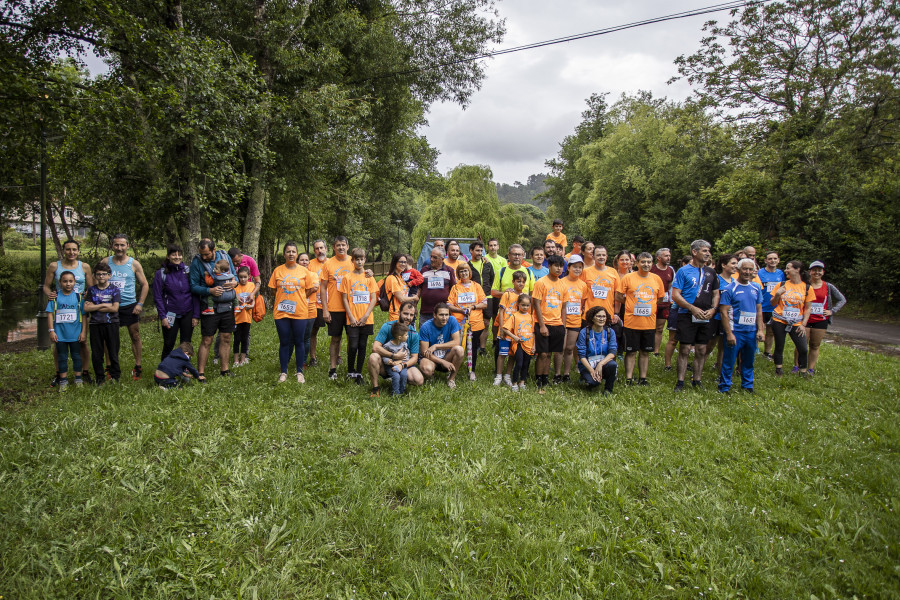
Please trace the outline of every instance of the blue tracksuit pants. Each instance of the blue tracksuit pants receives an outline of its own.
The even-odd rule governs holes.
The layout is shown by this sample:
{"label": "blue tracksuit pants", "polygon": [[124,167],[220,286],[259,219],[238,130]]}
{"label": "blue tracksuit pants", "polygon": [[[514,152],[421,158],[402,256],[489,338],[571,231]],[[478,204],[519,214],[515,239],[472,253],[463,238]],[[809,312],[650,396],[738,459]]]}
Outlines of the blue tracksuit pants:
{"label": "blue tracksuit pants", "polygon": [[754,360],[758,349],[756,339],[756,330],[744,332],[734,331],[737,342],[734,346],[729,345],[726,338],[724,342],[724,349],[723,360],[718,389],[723,392],[729,391],[731,387],[731,382],[737,356],[741,355],[741,384],[744,389],[753,389],[754,373]]}

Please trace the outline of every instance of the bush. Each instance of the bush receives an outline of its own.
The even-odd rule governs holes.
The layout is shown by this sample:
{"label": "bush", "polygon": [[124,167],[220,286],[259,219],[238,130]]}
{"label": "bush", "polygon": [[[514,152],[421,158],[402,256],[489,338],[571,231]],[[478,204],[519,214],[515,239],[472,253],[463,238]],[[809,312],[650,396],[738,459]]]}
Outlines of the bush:
{"label": "bush", "polygon": [[3,233],[3,247],[7,250],[24,250],[28,249],[31,243],[31,240],[21,233],[15,230],[7,228]]}
{"label": "bush", "polygon": [[0,293],[4,296],[33,292],[40,284],[43,276],[40,270],[40,263],[39,258],[0,256]]}

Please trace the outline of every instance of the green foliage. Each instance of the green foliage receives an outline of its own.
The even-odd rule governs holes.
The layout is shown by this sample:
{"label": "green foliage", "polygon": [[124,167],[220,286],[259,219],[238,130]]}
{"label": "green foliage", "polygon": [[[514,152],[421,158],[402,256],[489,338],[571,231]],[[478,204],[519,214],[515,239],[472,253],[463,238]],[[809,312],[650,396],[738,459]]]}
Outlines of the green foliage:
{"label": "green foliage", "polygon": [[513,204],[530,205],[541,209],[546,205],[547,199],[544,193],[549,189],[545,183],[546,175],[543,173],[529,176],[525,185],[518,181],[511,185],[504,183],[498,183],[497,188],[498,196],[501,204]]}
{"label": "green foliage", "polygon": [[423,216],[416,224],[412,236],[412,250],[417,253],[422,247],[427,234],[433,237],[481,237],[484,241],[496,236],[502,248],[519,241],[522,231],[522,222],[514,205],[500,205],[496,186],[492,180],[492,172],[487,166],[461,165],[451,171],[446,179],[445,188],[440,194],[429,194],[424,201],[426,205]]}
{"label": "green foliage", "polygon": [[30,247],[31,243],[31,239],[20,232],[12,229],[6,229],[3,233],[3,246],[5,250],[24,250]]}
{"label": "green foliage", "polygon": [[517,211],[522,224],[522,233],[519,242],[528,252],[533,246],[542,246],[548,232],[552,231],[552,222],[542,210],[535,206],[530,204],[513,204]]}

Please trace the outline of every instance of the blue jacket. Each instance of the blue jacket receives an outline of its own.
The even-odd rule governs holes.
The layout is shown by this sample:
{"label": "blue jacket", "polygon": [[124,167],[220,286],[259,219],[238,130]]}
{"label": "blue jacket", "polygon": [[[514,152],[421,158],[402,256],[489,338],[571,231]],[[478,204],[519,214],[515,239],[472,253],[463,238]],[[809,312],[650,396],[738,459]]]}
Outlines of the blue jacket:
{"label": "blue jacket", "polygon": [[236,277],[236,271],[228,254],[219,250],[215,250],[212,261],[204,261],[198,254],[193,257],[190,267],[190,281],[191,293],[202,299],[210,296],[209,289],[217,284],[209,285],[206,284],[205,274],[213,272],[215,264],[218,260],[224,259],[228,260],[232,275]]}
{"label": "blue jacket", "polygon": [[577,353],[579,358],[599,355],[604,357],[609,354],[617,354],[617,344],[616,335],[610,327],[606,327],[598,334],[592,331],[592,327],[589,326],[582,329],[579,333],[576,344]]}
{"label": "blue jacket", "polygon": [[184,352],[179,348],[175,348],[171,352],[159,365],[157,369],[164,372],[172,378],[177,378],[182,376],[184,370],[190,372],[195,378],[199,376],[197,369],[193,366],[190,360]]}

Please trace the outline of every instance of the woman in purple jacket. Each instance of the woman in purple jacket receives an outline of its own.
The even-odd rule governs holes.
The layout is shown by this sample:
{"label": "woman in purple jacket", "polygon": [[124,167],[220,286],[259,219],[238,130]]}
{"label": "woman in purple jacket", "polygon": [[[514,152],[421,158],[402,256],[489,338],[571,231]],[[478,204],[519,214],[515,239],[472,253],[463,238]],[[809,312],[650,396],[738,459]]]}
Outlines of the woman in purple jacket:
{"label": "woman in purple jacket", "polygon": [[191,292],[188,266],[183,263],[183,253],[181,248],[175,245],[168,245],[166,258],[153,278],[153,295],[163,333],[162,361],[173,349],[180,331],[180,343],[191,342],[193,330],[199,322],[200,314],[199,300]]}

